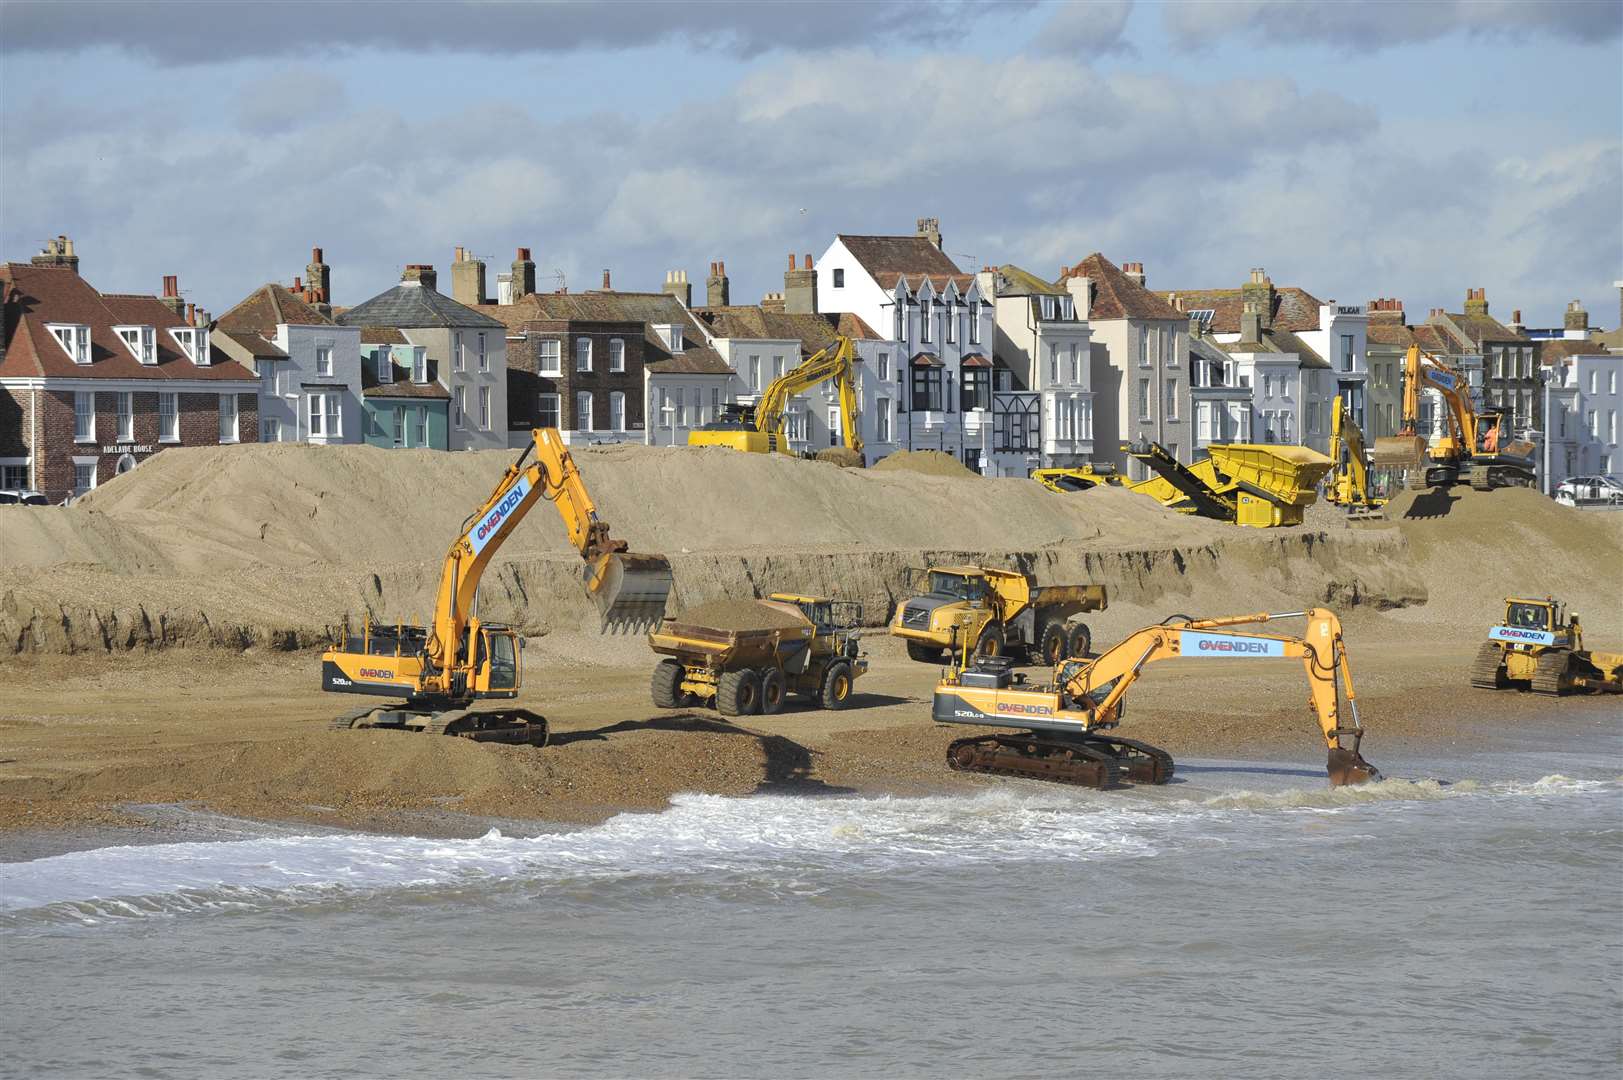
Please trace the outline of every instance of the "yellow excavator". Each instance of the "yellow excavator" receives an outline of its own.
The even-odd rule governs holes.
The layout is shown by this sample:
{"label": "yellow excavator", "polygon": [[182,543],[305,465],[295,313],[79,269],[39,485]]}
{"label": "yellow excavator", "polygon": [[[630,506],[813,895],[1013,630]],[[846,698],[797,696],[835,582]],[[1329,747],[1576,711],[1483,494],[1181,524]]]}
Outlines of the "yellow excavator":
{"label": "yellow excavator", "polygon": [[596,514],[595,505],[559,432],[551,427],[532,430],[532,442],[504,474],[489,497],[466,520],[445,556],[431,625],[365,623],[360,634],[347,636],[343,646],[322,653],[322,687],[325,691],[397,698],[397,703],[358,709],[332,721],[332,729],[389,728],[462,736],[477,740],[545,745],[548,733],[545,719],[529,710],[505,705],[478,705],[481,700],[510,701],[518,696],[522,681],[522,640],[513,628],[479,620],[476,605],[479,583],[491,559],[538,499],[552,502],[566,525],[571,542],[584,560],[583,584],[600,613],[604,631],[635,631],[659,624],[674,580],[664,556],[630,553]]}
{"label": "yellow excavator", "polygon": [[[1475,411],[1465,374],[1411,344],[1404,360],[1403,425],[1397,435],[1375,440],[1374,464],[1422,471],[1425,486],[1450,486],[1459,481],[1463,472],[1472,489],[1485,490],[1507,486],[1534,486],[1534,445],[1529,441],[1511,439],[1503,413]],[[1417,433],[1421,389],[1436,390],[1445,404],[1445,419],[1437,442],[1428,448],[1427,439]]]}
{"label": "yellow excavator", "polygon": [[860,457],[864,445],[859,432],[859,412],[854,378],[855,348],[851,339],[843,336],[770,383],[754,405],[725,405],[723,416],[690,432],[688,441],[690,446],[724,446],[747,452],[795,454],[783,432],[787,409],[792,397],[825,382],[832,380],[839,394],[843,446]]}
{"label": "yellow excavator", "polygon": [[[1006,658],[969,657],[944,676],[934,692],[933,716],[936,722],[1021,729],[1015,734],[978,735],[953,741],[947,749],[947,764],[955,770],[1021,777],[1106,789],[1119,783],[1167,784],[1175,765],[1169,753],[1144,742],[1103,734],[1118,725],[1125,712],[1125,697],[1148,664],[1176,658],[1245,660],[1300,657],[1310,685],[1310,705],[1328,750],[1327,769],[1332,787],[1381,779],[1379,771],[1362,758],[1359,748],[1363,734],[1339,619],[1327,609],[1314,608],[1298,612],[1254,614],[1195,620],[1180,615],[1136,632],[1095,658],[1070,657],[1055,665],[1052,683],[1028,687],[1022,675],[1012,672]],[[1232,630],[1236,626],[1264,623],[1285,618],[1306,618],[1306,632],[1296,637]],[[1351,723],[1342,722],[1341,701],[1345,700]]]}
{"label": "yellow excavator", "polygon": [[1331,417],[1331,432],[1328,454],[1333,464],[1326,491],[1326,501],[1345,510],[1351,519],[1383,517],[1381,508],[1387,500],[1374,498],[1370,493],[1369,474],[1364,437],[1361,429],[1348,413],[1344,399],[1338,396]]}

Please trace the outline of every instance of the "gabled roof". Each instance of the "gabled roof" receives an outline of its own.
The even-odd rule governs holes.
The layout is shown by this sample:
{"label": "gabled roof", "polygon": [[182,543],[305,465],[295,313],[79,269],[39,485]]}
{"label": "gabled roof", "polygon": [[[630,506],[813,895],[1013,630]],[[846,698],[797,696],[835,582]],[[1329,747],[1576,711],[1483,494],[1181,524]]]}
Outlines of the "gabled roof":
{"label": "gabled roof", "polygon": [[1072,276],[1089,278],[1092,295],[1089,308],[1089,319],[1106,320],[1124,318],[1151,319],[1186,319],[1187,315],[1174,309],[1165,301],[1125,275],[1120,268],[1096,251],[1074,266],[1062,269],[1059,284],[1064,285]]}
{"label": "gabled roof", "polygon": [[1512,330],[1489,315],[1446,313],[1427,319],[1433,325],[1443,326],[1463,346],[1467,346],[1473,351],[1479,350],[1484,342],[1512,342],[1531,343],[1531,339],[1518,331]]}
{"label": "gabled roof", "polygon": [[956,283],[961,291],[966,293],[973,282],[973,275],[964,273],[933,241],[923,236],[883,236],[838,234],[837,238],[871,277],[885,290],[893,290],[899,281],[905,280],[909,288],[916,288],[927,279],[937,291],[944,291],[949,283]]}
{"label": "gabled roof", "polygon": [[1270,353],[1281,354],[1295,354],[1302,369],[1330,369],[1331,365],[1326,361],[1308,344],[1292,332],[1273,328],[1264,328],[1259,341],[1211,342],[1214,347],[1228,354]]}
{"label": "gabled roof", "polygon": [[[641,293],[610,291],[594,291],[582,293],[550,293],[528,294],[512,305],[481,305],[479,311],[492,317],[499,312],[501,325],[520,330],[532,321],[551,320],[593,323],[639,324],[643,327],[645,368],[654,374],[731,374],[732,369],[710,344],[705,328],[677,298],[667,293]],[[682,326],[685,350],[674,355],[654,327],[658,324]]]}
{"label": "gabled roof", "polygon": [[228,339],[246,354],[256,359],[279,360],[288,358],[288,353],[273,342],[266,339],[257,333],[246,331],[227,331],[216,326],[211,332],[211,340],[217,341],[222,338]]}
{"label": "gabled roof", "polygon": [[1460,351],[1455,341],[1440,327],[1427,324],[1410,326],[1410,331],[1415,344],[1424,352],[1442,355]]}
{"label": "gabled roof", "polygon": [[333,320],[322,314],[285,286],[273,282],[260,287],[215,320],[215,326],[228,331],[241,331],[256,334],[267,339],[275,337],[278,324],[299,325],[331,325]]}
{"label": "gabled roof", "polygon": [[392,288],[343,312],[336,320],[340,325],[364,327],[502,329],[503,323],[418,282],[402,282]]}
{"label": "gabled roof", "polygon": [[[69,267],[10,263],[0,266],[0,295],[4,302],[4,355],[0,359],[0,377],[44,377],[170,380],[246,381],[257,385],[256,375],[218,350],[211,349],[211,364],[198,365],[189,360],[167,330],[190,326],[154,296],[100,293]],[[91,339],[91,364],[76,364],[47,329],[48,322],[88,325]],[[156,365],[142,365],[112,328],[121,325],[149,325],[155,327]]]}
{"label": "gabled roof", "polygon": [[1406,349],[1415,342],[1412,329],[1404,323],[1402,311],[1388,313],[1370,312],[1367,327],[1367,339],[1369,343],[1396,347]]}
{"label": "gabled roof", "polygon": [[1560,339],[1545,339],[1535,343],[1536,356],[1541,364],[1550,366],[1575,356],[1601,356],[1608,355],[1607,347],[1603,342],[1591,339]]}
{"label": "gabled roof", "polygon": [[1026,270],[1012,264],[1007,264],[995,269],[997,279],[995,292],[999,296],[1054,295],[1059,296],[1068,295],[1068,290],[1062,285],[1051,283]]}
{"label": "gabled roof", "polygon": [[[1209,327],[1213,333],[1239,333],[1244,306],[1244,297],[1241,289],[1174,290],[1157,292],[1170,306],[1173,296],[1180,301],[1184,311],[1211,309],[1214,313]],[[1319,330],[1321,301],[1301,288],[1285,286],[1274,288],[1272,307],[1272,325],[1286,331],[1293,332]]]}
{"label": "gabled roof", "polygon": [[879,340],[880,336],[857,315],[849,313],[831,313],[789,314],[767,310],[758,305],[732,305],[696,309],[693,314],[705,323],[714,337],[731,339],[800,340],[804,354],[809,355],[831,345],[838,334],[855,339]]}

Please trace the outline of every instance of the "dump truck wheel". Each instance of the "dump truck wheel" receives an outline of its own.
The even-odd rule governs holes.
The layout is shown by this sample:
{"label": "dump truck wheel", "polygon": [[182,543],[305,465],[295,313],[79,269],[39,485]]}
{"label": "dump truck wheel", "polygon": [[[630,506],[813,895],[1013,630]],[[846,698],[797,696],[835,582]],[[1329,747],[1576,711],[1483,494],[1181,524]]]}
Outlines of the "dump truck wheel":
{"label": "dump truck wheel", "polygon": [[974,654],[979,657],[997,657],[1005,655],[1007,647],[1006,638],[1001,624],[992,623],[983,630],[975,646]]}
{"label": "dump truck wheel", "polygon": [[838,661],[831,665],[824,674],[820,699],[824,709],[835,710],[843,708],[849,700],[852,691],[853,679],[851,666],[843,661]]}
{"label": "dump truck wheel", "polygon": [[760,683],[760,712],[765,715],[776,714],[782,710],[786,695],[786,680],[782,671],[776,668],[768,668],[763,671]]}
{"label": "dump truck wheel", "polygon": [[683,666],[675,659],[664,659],[657,664],[652,674],[650,690],[653,704],[660,708],[680,708],[684,697],[680,687],[683,676]]}
{"label": "dump truck wheel", "polygon": [[1084,622],[1071,623],[1068,634],[1068,656],[1076,658],[1085,658],[1091,655],[1091,630]]}
{"label": "dump truck wheel", "polygon": [[933,664],[939,663],[942,659],[942,651],[939,647],[908,640],[906,647],[909,658],[915,661]]}
{"label": "dump truck wheel", "polygon": [[1055,666],[1069,656],[1070,640],[1066,625],[1062,622],[1052,622],[1045,628],[1041,638],[1040,661],[1047,666]]}
{"label": "dump truck wheel", "polygon": [[716,708],[723,716],[754,715],[760,708],[760,680],[754,672],[749,669],[724,673],[717,685]]}

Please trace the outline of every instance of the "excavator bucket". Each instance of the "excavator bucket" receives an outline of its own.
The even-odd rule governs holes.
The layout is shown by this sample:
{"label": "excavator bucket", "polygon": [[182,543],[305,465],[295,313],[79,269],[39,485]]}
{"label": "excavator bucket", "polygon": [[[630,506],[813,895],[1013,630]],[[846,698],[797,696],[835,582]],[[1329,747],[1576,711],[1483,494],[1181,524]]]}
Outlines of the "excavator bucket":
{"label": "excavator bucket", "polygon": [[1327,770],[1332,787],[1348,786],[1381,780],[1382,776],[1378,769],[1363,759],[1356,745],[1351,748],[1335,747],[1328,751]]}
{"label": "excavator bucket", "polygon": [[1400,435],[1375,439],[1373,451],[1373,463],[1378,466],[1390,466],[1408,468],[1416,468],[1423,464],[1426,447],[1426,440],[1420,436],[1404,436]]}
{"label": "excavator bucket", "polygon": [[655,628],[663,618],[673,583],[673,574],[668,560],[660,555],[625,553],[610,553],[601,556],[587,567],[586,583],[588,594],[599,608],[603,631],[618,633],[643,632]]}

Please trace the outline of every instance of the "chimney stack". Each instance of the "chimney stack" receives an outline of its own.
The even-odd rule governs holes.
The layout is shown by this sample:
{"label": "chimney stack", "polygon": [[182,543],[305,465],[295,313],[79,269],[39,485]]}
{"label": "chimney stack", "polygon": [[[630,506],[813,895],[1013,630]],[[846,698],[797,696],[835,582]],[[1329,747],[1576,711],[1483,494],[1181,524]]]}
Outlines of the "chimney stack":
{"label": "chimney stack", "polygon": [[1485,294],[1485,288],[1468,288],[1464,308],[1464,314],[1468,316],[1489,316],[1489,307]]}
{"label": "chimney stack", "polygon": [[1084,321],[1090,319],[1092,294],[1091,281],[1087,276],[1074,276],[1066,277],[1062,275],[1064,283],[1073,300],[1074,311],[1077,319]]}
{"label": "chimney stack", "polygon": [[943,242],[938,217],[922,217],[917,219],[916,225],[917,235],[926,238],[937,248],[941,250]]}
{"label": "chimney stack", "polygon": [[477,259],[464,246],[455,248],[452,270],[453,299],[464,305],[475,306],[487,303],[486,294],[486,263],[481,259]]}
{"label": "chimney stack", "polygon": [[1127,262],[1122,265],[1123,275],[1141,287],[1145,287],[1146,279],[1143,263],[1139,262]]}
{"label": "chimney stack", "polygon": [[175,316],[179,318],[184,316],[185,304],[179,293],[177,275],[164,275],[163,280],[163,292],[160,300],[168,310]]}
{"label": "chimney stack", "polygon": [[[1242,287],[1242,298],[1247,308],[1259,316],[1259,330],[1271,329],[1276,294],[1273,284],[1263,268],[1257,267],[1250,271],[1249,279]],[[1260,335],[1246,340],[1261,341]]]}
{"label": "chimney stack", "polygon": [[610,269],[604,268],[602,276],[602,291],[608,292],[612,290]]}
{"label": "chimney stack", "polygon": [[1240,339],[1244,343],[1260,343],[1262,339],[1262,332],[1265,324],[1262,311],[1258,307],[1255,300],[1246,299],[1241,319]]}
{"label": "chimney stack", "polygon": [[726,273],[724,261],[716,261],[711,263],[709,276],[706,281],[706,293],[707,307],[722,307],[730,305],[730,295],[729,280]]}
{"label": "chimney stack", "polygon": [[437,291],[437,274],[432,264],[409,264],[405,267],[402,277],[402,283],[410,283],[414,282],[427,289]]}
{"label": "chimney stack", "polygon": [[810,253],[805,256],[803,268],[796,269],[796,256],[791,252],[788,257],[789,267],[785,274],[784,301],[784,313],[789,314],[812,314],[817,312],[817,280]]}
{"label": "chimney stack", "polygon": [[1564,330],[1570,332],[1578,332],[1567,336],[1587,337],[1589,327],[1587,311],[1583,307],[1580,299],[1574,299],[1567,307],[1564,318]]}
{"label": "chimney stack", "polygon": [[511,267],[510,290],[510,302],[517,303],[522,297],[536,293],[536,266],[531,257],[531,249],[521,246],[517,251],[516,258]]}
{"label": "chimney stack", "polygon": [[330,268],[324,261],[322,248],[313,246],[310,264],[306,266],[306,278],[307,284],[305,298],[320,314],[331,316],[330,277]]}
{"label": "chimney stack", "polygon": [[64,233],[53,240],[47,241],[45,248],[31,259],[31,264],[35,266],[61,266],[78,273],[79,260],[74,251],[73,242]]}
{"label": "chimney stack", "polygon": [[666,273],[663,291],[667,294],[677,297],[685,307],[692,307],[692,288],[685,270],[673,270]]}

